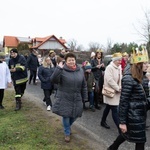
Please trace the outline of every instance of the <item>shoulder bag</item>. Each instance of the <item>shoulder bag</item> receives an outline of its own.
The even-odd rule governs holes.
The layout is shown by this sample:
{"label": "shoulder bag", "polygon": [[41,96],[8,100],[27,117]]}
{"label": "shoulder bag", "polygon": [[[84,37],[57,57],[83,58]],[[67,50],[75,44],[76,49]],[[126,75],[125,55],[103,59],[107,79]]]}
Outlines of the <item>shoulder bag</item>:
{"label": "shoulder bag", "polygon": [[[115,94],[115,90],[109,87],[103,86],[102,93],[104,96],[111,98],[113,98]],[[120,73],[119,75],[119,79],[117,84],[119,85],[120,77]]]}
{"label": "shoulder bag", "polygon": [[107,87],[103,86],[102,93],[104,96],[111,98],[113,98],[115,94],[115,90],[109,87]]}

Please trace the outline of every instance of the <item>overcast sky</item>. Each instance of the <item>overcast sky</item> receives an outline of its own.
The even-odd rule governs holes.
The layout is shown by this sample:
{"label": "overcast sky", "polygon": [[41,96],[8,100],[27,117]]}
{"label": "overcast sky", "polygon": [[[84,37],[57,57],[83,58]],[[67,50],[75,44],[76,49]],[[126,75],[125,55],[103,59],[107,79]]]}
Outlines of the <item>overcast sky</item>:
{"label": "overcast sky", "polygon": [[11,36],[15,36],[26,37],[30,36],[31,38],[38,37],[45,37],[54,34],[57,38],[62,37],[68,41],[71,39],[75,39],[78,45],[82,44],[86,48],[90,42],[96,42],[105,46],[109,38],[113,43],[120,42],[118,43],[126,42],[124,43],[135,42],[140,42],[140,37],[136,33],[134,26],[139,29],[139,19],[141,22],[144,18],[144,13],[142,9],[146,10],[150,10],[150,0],[1,0],[0,5],[0,15],[1,19],[0,32],[0,41],[2,41],[4,35]]}

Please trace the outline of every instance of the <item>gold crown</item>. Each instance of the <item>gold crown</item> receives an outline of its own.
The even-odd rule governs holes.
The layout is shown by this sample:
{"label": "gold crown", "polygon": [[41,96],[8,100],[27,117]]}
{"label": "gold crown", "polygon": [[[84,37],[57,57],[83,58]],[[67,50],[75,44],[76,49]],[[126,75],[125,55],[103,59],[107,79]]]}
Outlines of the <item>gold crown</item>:
{"label": "gold crown", "polygon": [[129,53],[125,52],[121,55],[124,57],[124,56],[128,56],[128,54]]}
{"label": "gold crown", "polygon": [[149,61],[148,54],[147,50],[145,46],[142,46],[142,50],[139,50],[137,47],[136,50],[133,46],[133,50],[132,59],[133,63],[147,62]]}
{"label": "gold crown", "polygon": [[113,58],[116,57],[122,57],[122,55],[119,51],[118,53],[114,53],[112,56]]}
{"label": "gold crown", "polygon": [[96,52],[98,53],[99,51],[99,53],[104,51],[101,49],[97,49]]}

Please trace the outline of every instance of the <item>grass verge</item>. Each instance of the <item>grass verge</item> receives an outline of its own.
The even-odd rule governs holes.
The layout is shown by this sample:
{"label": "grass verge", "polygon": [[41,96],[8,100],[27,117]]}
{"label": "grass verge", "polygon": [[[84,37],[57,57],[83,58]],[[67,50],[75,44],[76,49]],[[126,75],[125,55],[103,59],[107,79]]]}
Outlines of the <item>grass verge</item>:
{"label": "grass verge", "polygon": [[70,143],[65,143],[64,140],[63,127],[62,129],[61,121],[57,118],[53,116],[46,115],[45,111],[40,108],[33,103],[29,101],[25,100],[23,100],[22,105],[22,109],[19,111],[14,111],[15,105],[14,96],[14,92],[10,90],[6,90],[5,92],[5,96],[3,102],[5,109],[1,110],[0,111],[0,150],[87,150],[91,149],[87,146],[87,141],[84,139],[76,137],[76,133],[72,134],[71,141]]}

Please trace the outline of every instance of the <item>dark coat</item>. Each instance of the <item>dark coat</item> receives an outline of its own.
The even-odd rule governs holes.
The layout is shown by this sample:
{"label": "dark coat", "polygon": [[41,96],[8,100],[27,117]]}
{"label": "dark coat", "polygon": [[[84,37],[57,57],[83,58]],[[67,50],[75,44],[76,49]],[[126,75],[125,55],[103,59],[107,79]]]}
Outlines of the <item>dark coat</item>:
{"label": "dark coat", "polygon": [[39,66],[39,62],[37,56],[32,53],[32,54],[29,55],[27,59],[27,68],[30,70],[37,71],[37,69]]}
{"label": "dark coat", "polygon": [[[102,97],[102,92],[101,94],[103,86],[104,82],[104,75],[103,71],[105,71],[105,67],[98,68],[96,67],[98,64],[98,60],[96,59],[92,59],[91,62],[92,70],[94,77],[96,81],[95,84],[96,82],[95,91],[95,92],[100,94]],[[99,62],[102,63],[103,63],[103,61]]]}
{"label": "dark coat", "polygon": [[146,122],[146,98],[145,94],[148,82],[146,84],[146,79],[143,83],[144,90],[141,85],[137,80],[133,79],[128,69],[122,80],[122,88],[120,100],[119,109],[119,118],[120,124],[126,124],[127,126],[127,133],[126,133],[122,135],[126,138],[125,139],[131,142],[138,143],[142,143],[146,142],[146,134],[145,130]]}
{"label": "dark coat", "polygon": [[11,76],[14,84],[15,85],[21,84],[27,82],[28,80],[26,65],[26,60],[24,56],[23,55],[19,55],[19,53],[16,58],[10,58],[9,63],[8,62],[9,69],[16,68],[16,71],[15,72],[11,72]]}
{"label": "dark coat", "polygon": [[[103,78],[103,71],[105,71],[105,67],[101,67],[100,69],[96,67],[98,64],[98,63],[97,59],[92,59],[91,61],[92,71],[94,75],[95,79],[95,80],[99,80],[99,79]],[[103,63],[103,61],[100,62]]]}
{"label": "dark coat", "polygon": [[85,72],[85,80],[86,78],[88,92],[93,92],[94,91],[93,86],[95,83],[94,76],[92,72],[88,73],[89,72]]}
{"label": "dark coat", "polygon": [[51,58],[52,64],[53,62],[53,64],[55,68],[57,64],[55,56],[54,58]]}
{"label": "dark coat", "polygon": [[40,66],[38,72],[38,76],[41,82],[41,88],[44,89],[52,89],[53,88],[53,84],[51,83],[50,78],[53,72],[54,72],[54,68],[51,68]]}
{"label": "dark coat", "polygon": [[55,113],[61,116],[66,117],[70,117],[74,118],[81,117],[83,110],[83,104],[82,100],[85,101],[87,101],[88,97],[87,92],[87,86],[84,75],[83,68],[82,70],[79,66],[74,70],[69,69],[65,64],[63,68],[61,68],[58,66],[56,67],[54,72],[51,77],[51,81],[55,83],[58,83],[58,87],[57,91],[56,100],[53,105],[52,108],[53,113]]}

